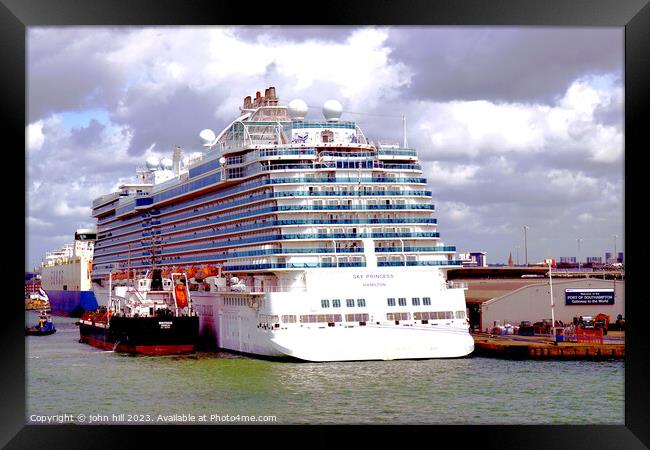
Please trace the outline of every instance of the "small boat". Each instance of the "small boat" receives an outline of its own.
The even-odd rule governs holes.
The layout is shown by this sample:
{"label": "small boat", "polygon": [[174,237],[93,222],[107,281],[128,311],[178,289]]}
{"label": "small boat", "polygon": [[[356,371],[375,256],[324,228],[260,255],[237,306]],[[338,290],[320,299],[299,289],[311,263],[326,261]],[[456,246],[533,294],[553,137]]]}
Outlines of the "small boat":
{"label": "small boat", "polygon": [[50,335],[56,332],[51,316],[45,311],[41,311],[39,315],[39,320],[38,324],[32,327],[25,327],[25,335],[36,335],[34,336]]}

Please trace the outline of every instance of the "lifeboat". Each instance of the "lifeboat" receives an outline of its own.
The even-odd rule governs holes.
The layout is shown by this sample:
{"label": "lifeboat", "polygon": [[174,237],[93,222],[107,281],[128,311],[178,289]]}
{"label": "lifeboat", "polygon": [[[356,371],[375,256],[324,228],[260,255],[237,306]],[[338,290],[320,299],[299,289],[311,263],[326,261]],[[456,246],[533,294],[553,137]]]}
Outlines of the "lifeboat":
{"label": "lifeboat", "polygon": [[175,289],[174,287],[175,293],[176,303],[177,307],[182,309],[183,308],[187,306],[187,295],[185,285],[181,283],[175,285]]}

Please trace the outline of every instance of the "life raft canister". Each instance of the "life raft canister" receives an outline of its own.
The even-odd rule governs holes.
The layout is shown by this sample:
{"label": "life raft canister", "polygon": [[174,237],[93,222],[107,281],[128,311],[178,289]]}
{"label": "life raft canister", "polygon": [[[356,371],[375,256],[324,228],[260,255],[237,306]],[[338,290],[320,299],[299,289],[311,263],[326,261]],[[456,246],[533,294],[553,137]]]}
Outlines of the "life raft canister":
{"label": "life raft canister", "polygon": [[185,287],[183,284],[177,284],[175,287],[176,304],[178,308],[183,308],[187,306],[187,297]]}

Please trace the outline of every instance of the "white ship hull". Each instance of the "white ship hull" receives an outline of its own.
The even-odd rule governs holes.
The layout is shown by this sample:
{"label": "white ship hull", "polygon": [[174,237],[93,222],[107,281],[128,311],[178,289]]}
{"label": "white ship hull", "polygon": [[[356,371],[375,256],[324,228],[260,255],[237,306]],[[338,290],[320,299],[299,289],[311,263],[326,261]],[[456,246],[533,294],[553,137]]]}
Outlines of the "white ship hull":
{"label": "white ship hull", "polygon": [[270,341],[274,349],[280,354],[308,361],[346,361],[448,358],[455,358],[469,355],[474,350],[474,342],[467,330],[449,327],[402,326],[392,325],[369,325],[362,327],[326,327],[309,331],[298,329],[285,333],[275,332]]}

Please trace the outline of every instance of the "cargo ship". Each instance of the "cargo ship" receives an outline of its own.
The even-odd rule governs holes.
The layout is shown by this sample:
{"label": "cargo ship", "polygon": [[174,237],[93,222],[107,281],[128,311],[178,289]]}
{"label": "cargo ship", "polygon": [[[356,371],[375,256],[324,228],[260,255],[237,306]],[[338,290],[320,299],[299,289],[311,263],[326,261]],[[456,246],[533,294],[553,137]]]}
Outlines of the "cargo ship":
{"label": "cargo ship", "polygon": [[95,229],[77,229],[74,236],[74,243],[66,245],[57,250],[47,252],[39,267],[41,288],[46,291],[49,299],[49,308],[53,314],[80,318],[84,311],[91,311],[97,309],[98,305],[95,295],[91,288],[91,281],[93,250],[96,237]]}
{"label": "cargo ship", "polygon": [[321,119],[307,120],[308,106],[301,98],[282,105],[273,87],[244,98],[238,116],[218,134],[207,128],[199,133],[205,150],[184,156],[180,147],[174,148],[170,159],[147,158],[146,165],[136,168],[136,180],[94,200],[92,216],[96,218],[98,234],[93,265],[93,287],[105,284],[109,273],[140,274],[155,267],[168,271],[187,271],[199,320],[202,342],[226,350],[253,355],[315,361],[415,359],[464,357],[475,349],[469,330],[463,284],[447,281],[447,270],[463,264],[455,258],[456,248],[442,242],[433,213],[432,192],[428,190],[416,150],[404,144],[371,142],[355,122],[341,120],[342,105],[334,99],[324,102]]}
{"label": "cargo ship", "polygon": [[160,270],[153,270],[152,274],[133,281],[132,285],[118,285],[113,289],[111,276],[108,283],[109,305],[100,307],[95,311],[86,311],[79,322],[80,334],[80,342],[105,350],[147,355],[164,355],[194,352],[198,336],[199,319],[193,308],[186,274],[173,273],[170,278],[162,278]]}

